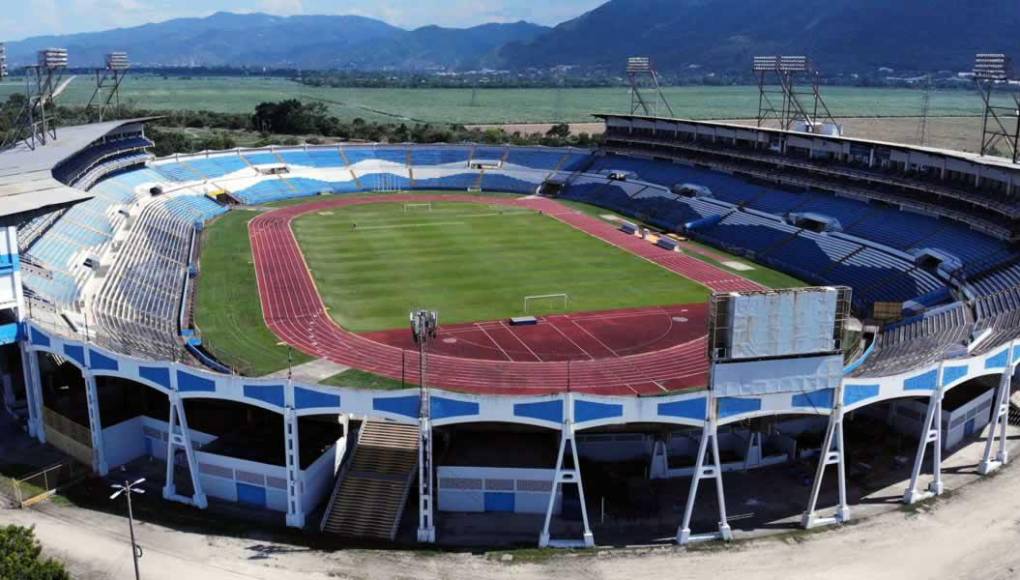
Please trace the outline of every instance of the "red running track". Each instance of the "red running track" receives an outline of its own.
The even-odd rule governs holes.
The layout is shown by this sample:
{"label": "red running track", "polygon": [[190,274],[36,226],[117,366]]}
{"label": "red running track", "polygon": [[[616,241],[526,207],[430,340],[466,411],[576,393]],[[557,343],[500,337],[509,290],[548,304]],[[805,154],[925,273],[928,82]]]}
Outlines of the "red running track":
{"label": "red running track", "polygon": [[[708,303],[675,306],[625,309],[544,316],[537,325],[512,326],[506,321],[491,321],[441,326],[436,340],[430,345],[430,353],[472,359],[538,362],[591,360],[618,357],[662,350],[696,340],[704,336],[707,325]],[[404,328],[361,334],[370,339],[401,348],[416,349],[409,331]]]}
{"label": "red running track", "polygon": [[[291,221],[300,215],[332,208],[380,202],[376,197],[340,197],[267,212],[250,221],[249,230],[265,322],[281,339],[312,356],[325,358],[337,363],[412,383],[417,381],[417,353],[342,329],[327,313],[291,228]],[[437,352],[429,356],[429,383],[435,386],[469,392],[493,394],[542,394],[569,390],[594,394],[649,395],[705,386],[707,378],[706,338],[702,332],[700,337],[662,349],[606,358],[549,361],[499,360],[453,356]],[[534,209],[717,291],[762,290],[762,286],[683,254],[664,250],[636,237],[621,232],[610,224],[578,212],[552,200],[541,198],[485,198],[483,203]],[[410,202],[455,201],[479,203],[478,196],[403,194],[399,199]]]}

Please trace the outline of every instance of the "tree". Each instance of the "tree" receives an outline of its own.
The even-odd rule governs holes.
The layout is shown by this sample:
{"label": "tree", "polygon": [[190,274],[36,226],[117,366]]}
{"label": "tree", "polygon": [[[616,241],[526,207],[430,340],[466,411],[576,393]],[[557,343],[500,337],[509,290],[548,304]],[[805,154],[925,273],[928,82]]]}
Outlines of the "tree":
{"label": "tree", "polygon": [[546,132],[546,136],[548,137],[565,139],[570,136],[570,128],[568,124],[564,123],[559,123],[551,126],[549,130]]}
{"label": "tree", "polygon": [[41,546],[35,537],[33,529],[10,525],[0,529],[0,579],[37,580],[70,580],[70,575],[61,563],[53,559],[43,558]]}

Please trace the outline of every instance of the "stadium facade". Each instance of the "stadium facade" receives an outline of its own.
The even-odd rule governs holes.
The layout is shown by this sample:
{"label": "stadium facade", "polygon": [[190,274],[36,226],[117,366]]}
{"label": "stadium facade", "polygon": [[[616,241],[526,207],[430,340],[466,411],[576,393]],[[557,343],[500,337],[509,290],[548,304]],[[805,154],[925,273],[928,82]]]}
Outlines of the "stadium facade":
{"label": "stadium facade", "polygon": [[[606,142],[598,151],[478,145],[335,145],[234,150],[152,159],[143,119],[62,129],[59,140],[43,148],[0,152],[0,201],[5,228],[0,254],[0,337],[5,407],[23,419],[30,434],[88,463],[99,475],[144,456],[166,462],[165,498],[205,508],[210,497],[286,513],[287,524],[391,539],[417,479],[419,541],[434,541],[440,511],[544,513],[541,545],[593,545],[580,460],[626,456],[646,463],[650,478],[689,478],[691,494],[676,531],[679,542],[689,541],[696,486],[714,479],[720,513],[718,535],[728,537],[723,473],[816,456],[817,469],[802,524],[849,519],[843,418],[885,404],[898,427],[916,430],[920,442],[906,502],[926,495],[918,486],[926,452],[936,456],[930,493],[941,493],[939,454],[992,424],[980,471],[988,473],[1006,461],[1005,435],[1012,375],[1020,358],[1020,167],[990,158],[918,147],[722,124],[607,114]],[[646,377],[661,387],[657,396],[621,395],[615,383],[550,381],[519,392],[488,390],[485,376],[474,385],[393,391],[363,390],[236,375],[205,352],[189,315],[203,225],[236,207],[314,196],[414,190],[540,194],[602,206],[665,232],[677,232],[827,288],[849,288],[847,309],[874,325],[874,337],[834,373],[795,365],[796,357],[777,357],[799,371],[777,375],[775,356],[723,389],[713,376],[699,386],[671,389],[670,376]],[[436,434],[475,425],[486,427],[496,449],[500,431],[519,431],[517,454],[538,434],[556,435],[540,465],[515,464],[506,453],[437,465]],[[245,430],[230,415],[275,421],[277,441],[250,443],[227,432]],[[836,506],[818,506],[824,481],[836,482]],[[576,513],[578,526],[556,527],[554,518]],[[943,408],[948,395],[967,386],[966,397]]]}

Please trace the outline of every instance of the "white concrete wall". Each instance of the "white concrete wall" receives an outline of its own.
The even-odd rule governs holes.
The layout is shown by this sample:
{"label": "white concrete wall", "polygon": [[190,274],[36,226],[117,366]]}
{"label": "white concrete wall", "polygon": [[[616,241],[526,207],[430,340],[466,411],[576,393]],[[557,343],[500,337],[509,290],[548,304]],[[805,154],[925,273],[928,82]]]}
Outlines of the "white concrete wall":
{"label": "white concrete wall", "polygon": [[[555,475],[555,469],[509,468],[457,466],[439,466],[437,470],[438,492],[438,507],[439,511],[460,512],[485,512],[485,492],[514,493],[514,513],[545,514]],[[562,491],[555,496],[554,513],[558,514],[561,509]],[[510,486],[504,486],[507,482],[512,482]]]}
{"label": "white concrete wall", "polygon": [[337,454],[342,453],[345,446],[345,438],[341,438],[335,445],[331,447],[306,469],[301,472],[302,484],[302,509],[306,514],[312,512],[323,501],[328,499],[332,491],[338,463]]}
{"label": "white concrete wall", "polygon": [[141,457],[146,454],[145,437],[143,433],[143,416],[138,416],[113,426],[105,428],[102,433],[105,456],[108,465],[111,469],[123,465]]}

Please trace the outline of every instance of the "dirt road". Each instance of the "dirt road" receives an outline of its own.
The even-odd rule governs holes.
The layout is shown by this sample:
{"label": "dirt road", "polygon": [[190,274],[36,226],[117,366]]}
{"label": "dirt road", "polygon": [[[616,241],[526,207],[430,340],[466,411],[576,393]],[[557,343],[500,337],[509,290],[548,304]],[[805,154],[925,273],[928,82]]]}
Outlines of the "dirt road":
{"label": "dirt road", "polygon": [[[1020,576],[1020,493],[1020,470],[1014,466],[954,493],[928,509],[894,511],[841,529],[728,544],[712,544],[690,551],[672,548],[588,552],[583,555],[560,554],[521,561],[523,554],[508,562],[496,557],[467,554],[443,554],[352,550],[324,553],[266,541],[180,532],[144,523],[137,529],[144,552],[142,574],[145,579],[198,580],[226,578],[297,579],[342,578],[364,580],[403,578],[535,579],[690,578],[863,579],[941,578],[995,580]],[[77,579],[130,578],[132,569],[124,519],[70,507],[45,504],[37,510],[0,511],[0,524],[32,525],[49,553],[67,561]]]}

